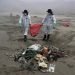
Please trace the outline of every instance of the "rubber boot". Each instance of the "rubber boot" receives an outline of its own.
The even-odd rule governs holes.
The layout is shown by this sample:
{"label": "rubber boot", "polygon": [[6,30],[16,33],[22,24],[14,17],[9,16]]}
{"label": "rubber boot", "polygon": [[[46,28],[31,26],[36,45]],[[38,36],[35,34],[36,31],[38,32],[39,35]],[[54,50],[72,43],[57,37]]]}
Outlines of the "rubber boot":
{"label": "rubber boot", "polygon": [[24,35],[24,41],[27,41],[27,37],[28,36]]}
{"label": "rubber boot", "polygon": [[43,40],[44,42],[46,39],[46,35],[44,35]]}
{"label": "rubber boot", "polygon": [[50,34],[48,34],[47,37],[47,42],[49,40],[50,36]]}

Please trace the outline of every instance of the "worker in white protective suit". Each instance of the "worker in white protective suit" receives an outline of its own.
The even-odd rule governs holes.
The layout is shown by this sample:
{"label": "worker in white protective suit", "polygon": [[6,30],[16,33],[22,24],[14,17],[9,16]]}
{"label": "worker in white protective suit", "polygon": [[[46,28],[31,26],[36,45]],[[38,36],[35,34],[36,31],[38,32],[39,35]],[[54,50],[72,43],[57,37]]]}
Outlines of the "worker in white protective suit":
{"label": "worker in white protective suit", "polygon": [[19,24],[22,25],[22,26],[24,30],[24,41],[28,40],[27,39],[28,32],[31,24],[31,20],[29,14],[28,16],[28,11],[26,10],[24,10],[22,15],[19,20]]}
{"label": "worker in white protective suit", "polygon": [[47,11],[47,15],[46,16],[43,20],[42,22],[43,26],[44,35],[43,40],[49,40],[50,36],[50,35],[53,31],[54,27],[55,29],[56,19],[51,9],[48,9]]}

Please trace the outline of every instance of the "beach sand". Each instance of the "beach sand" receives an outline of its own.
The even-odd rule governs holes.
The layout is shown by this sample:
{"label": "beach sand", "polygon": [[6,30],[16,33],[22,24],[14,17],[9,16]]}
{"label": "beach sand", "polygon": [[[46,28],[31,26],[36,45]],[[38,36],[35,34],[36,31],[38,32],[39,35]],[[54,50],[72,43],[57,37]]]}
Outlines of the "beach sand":
{"label": "beach sand", "polygon": [[[57,22],[56,30],[54,30],[53,34],[52,34],[50,39],[52,40],[47,42],[42,41],[43,35],[43,28],[41,31],[38,35],[39,36],[33,37],[32,38],[29,34],[28,37],[28,41],[26,42],[23,41],[23,33],[22,29],[18,24],[18,18],[14,16],[15,17],[5,16],[1,16],[0,19],[0,75],[75,75],[75,18],[69,17],[63,18],[65,17],[58,17],[57,20],[58,24]],[[55,72],[53,73],[42,73],[38,71],[36,71],[34,72],[25,70],[23,71],[20,70],[19,65],[18,63],[14,62],[13,57],[16,52],[20,51],[24,48],[26,48],[30,45],[34,44],[37,43],[38,43],[42,45],[49,45],[47,46],[53,45],[59,48],[60,49],[65,50],[66,55],[68,55],[67,57],[60,59],[55,63],[56,65]],[[58,22],[60,22],[64,19],[69,19],[70,21],[70,26],[68,27],[66,27],[62,25]],[[32,19],[32,23],[41,23],[42,19],[42,18],[37,16],[33,16]]]}

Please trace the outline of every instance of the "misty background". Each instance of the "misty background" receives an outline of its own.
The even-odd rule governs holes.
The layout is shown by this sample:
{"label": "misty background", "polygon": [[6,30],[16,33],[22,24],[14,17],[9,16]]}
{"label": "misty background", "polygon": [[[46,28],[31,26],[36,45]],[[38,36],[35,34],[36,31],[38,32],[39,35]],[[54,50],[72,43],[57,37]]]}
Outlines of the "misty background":
{"label": "misty background", "polygon": [[19,14],[25,9],[27,9],[30,13],[31,14],[45,14],[48,8],[49,10],[49,8],[53,9],[54,13],[54,14],[59,15],[75,15],[75,0],[0,0],[0,14],[10,14],[11,13],[16,14],[14,13]]}

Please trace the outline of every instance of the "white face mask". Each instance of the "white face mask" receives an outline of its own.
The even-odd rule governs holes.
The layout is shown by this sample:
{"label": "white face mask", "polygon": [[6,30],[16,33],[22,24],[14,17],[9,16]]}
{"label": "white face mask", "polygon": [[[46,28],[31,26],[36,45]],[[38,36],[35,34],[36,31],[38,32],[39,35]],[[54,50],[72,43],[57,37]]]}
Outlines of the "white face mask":
{"label": "white face mask", "polygon": [[27,14],[25,13],[22,15],[27,16]]}
{"label": "white face mask", "polygon": [[51,14],[47,12],[47,15],[49,15]]}

